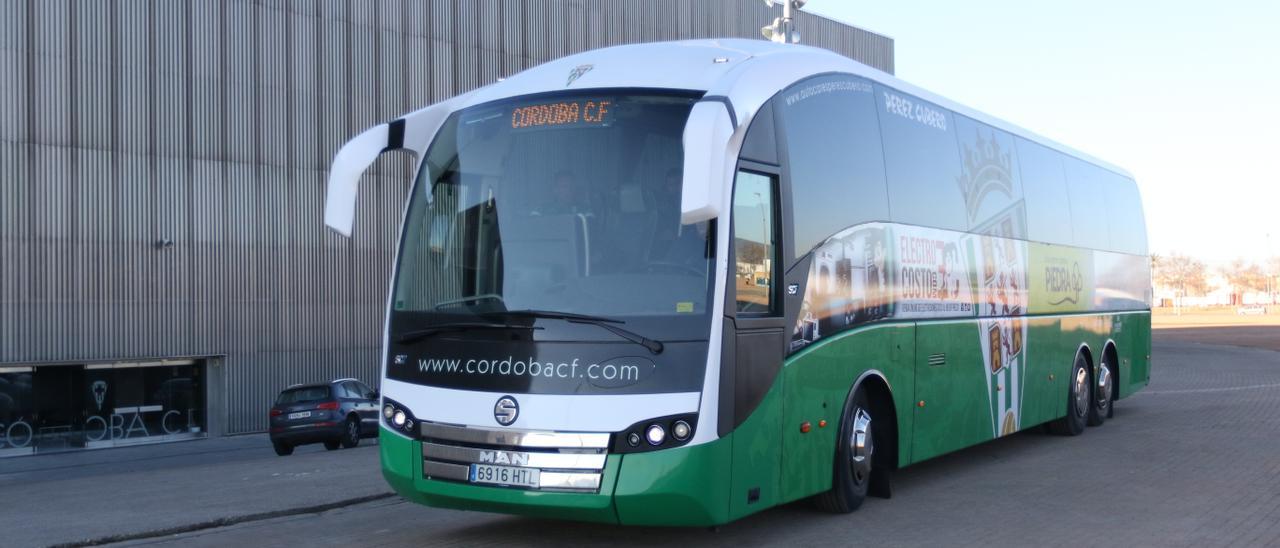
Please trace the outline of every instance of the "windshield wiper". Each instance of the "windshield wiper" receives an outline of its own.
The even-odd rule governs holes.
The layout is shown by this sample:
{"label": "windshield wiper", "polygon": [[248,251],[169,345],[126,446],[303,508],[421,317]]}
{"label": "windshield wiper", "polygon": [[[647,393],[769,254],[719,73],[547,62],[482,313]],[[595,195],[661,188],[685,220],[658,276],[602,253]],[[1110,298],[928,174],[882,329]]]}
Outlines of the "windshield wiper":
{"label": "windshield wiper", "polygon": [[490,313],[484,313],[480,315],[494,315],[502,317],[527,317],[565,320],[571,323],[577,323],[595,325],[631,342],[641,345],[654,354],[662,353],[664,346],[661,342],[644,336],[616,325],[625,321],[598,316],[562,312],[528,309],[522,310],[498,311]]}
{"label": "windshield wiper", "polygon": [[488,294],[482,294],[437,302],[434,306],[433,310],[439,310],[447,306],[477,302],[488,300],[494,300],[501,304],[503,303],[502,295],[490,293]]}
{"label": "windshield wiper", "polygon": [[396,339],[399,344],[409,344],[445,332],[466,331],[480,329],[544,329],[540,327],[507,323],[485,322],[454,322],[438,324],[425,329],[403,333]]}

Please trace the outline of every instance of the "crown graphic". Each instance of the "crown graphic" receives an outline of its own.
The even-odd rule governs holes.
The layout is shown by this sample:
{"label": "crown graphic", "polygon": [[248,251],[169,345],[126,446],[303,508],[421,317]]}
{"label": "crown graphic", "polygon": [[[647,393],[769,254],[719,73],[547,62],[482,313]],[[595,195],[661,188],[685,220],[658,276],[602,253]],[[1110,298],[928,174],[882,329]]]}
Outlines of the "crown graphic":
{"label": "crown graphic", "polygon": [[1012,165],[1011,154],[1003,150],[994,135],[989,140],[983,137],[981,130],[975,130],[976,138],[975,147],[971,148],[967,143],[963,147],[963,170],[957,181],[965,200],[966,208],[970,221],[976,221],[983,201],[991,192],[999,192],[1013,199]]}

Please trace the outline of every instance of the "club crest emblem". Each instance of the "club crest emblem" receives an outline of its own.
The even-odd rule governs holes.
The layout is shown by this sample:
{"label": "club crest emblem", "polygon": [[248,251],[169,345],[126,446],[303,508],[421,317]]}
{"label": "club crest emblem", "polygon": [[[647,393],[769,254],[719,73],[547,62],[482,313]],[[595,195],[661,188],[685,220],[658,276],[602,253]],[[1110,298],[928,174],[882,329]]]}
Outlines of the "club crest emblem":
{"label": "club crest emblem", "polygon": [[567,87],[588,72],[592,70],[594,66],[590,64],[584,64],[576,67],[571,71],[565,85]]}

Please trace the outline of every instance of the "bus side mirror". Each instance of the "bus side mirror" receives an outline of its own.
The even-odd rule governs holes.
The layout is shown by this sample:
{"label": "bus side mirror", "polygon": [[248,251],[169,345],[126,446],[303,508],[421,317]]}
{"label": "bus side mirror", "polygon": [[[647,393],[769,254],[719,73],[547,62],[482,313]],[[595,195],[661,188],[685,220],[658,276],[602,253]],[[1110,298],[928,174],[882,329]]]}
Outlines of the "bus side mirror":
{"label": "bus side mirror", "polygon": [[682,181],[681,224],[693,224],[719,217],[732,187],[733,162],[736,155],[728,153],[735,129],[725,103],[707,101],[695,103],[690,113],[683,135],[684,161]]}
{"label": "bus side mirror", "polygon": [[351,236],[358,190],[358,182],[361,175],[388,146],[389,124],[380,124],[365,131],[349,141],[338,151],[334,158],[329,176],[325,210],[325,223],[331,228],[347,237]]}
{"label": "bus side mirror", "polygon": [[381,153],[393,150],[408,150],[422,157],[434,136],[450,113],[455,102],[465,100],[467,94],[449,101],[438,103],[406,115],[400,119],[372,127],[347,142],[335,155],[330,171],[325,208],[325,224],[348,238],[352,232],[360,176],[377,158]]}

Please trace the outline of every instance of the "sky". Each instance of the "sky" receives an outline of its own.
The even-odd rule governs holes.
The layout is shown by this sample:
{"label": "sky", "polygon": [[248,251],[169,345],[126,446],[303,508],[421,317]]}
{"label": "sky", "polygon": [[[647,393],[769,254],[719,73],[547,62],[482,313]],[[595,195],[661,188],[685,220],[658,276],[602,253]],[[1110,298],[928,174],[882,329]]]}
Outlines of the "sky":
{"label": "sky", "polygon": [[810,0],[802,9],[894,38],[896,77],[1119,166],[1133,173],[1143,197],[1152,254],[1183,253],[1217,264],[1238,258],[1255,261],[1280,253],[1280,0],[1229,0],[1205,2],[1139,0],[1050,2],[1021,0],[927,1]]}

